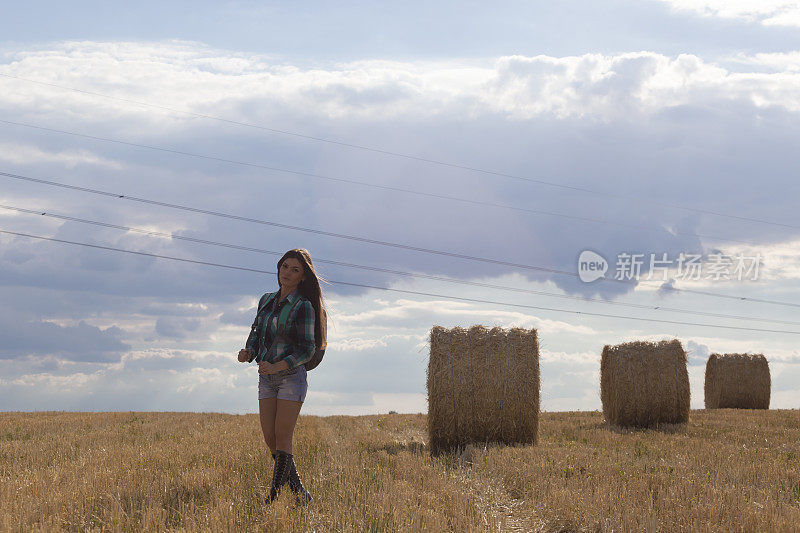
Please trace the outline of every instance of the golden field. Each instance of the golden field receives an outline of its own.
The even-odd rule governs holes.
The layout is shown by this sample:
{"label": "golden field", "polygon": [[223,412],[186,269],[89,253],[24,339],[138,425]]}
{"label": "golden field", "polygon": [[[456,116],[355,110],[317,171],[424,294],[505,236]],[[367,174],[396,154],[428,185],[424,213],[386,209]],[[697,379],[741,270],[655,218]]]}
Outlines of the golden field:
{"label": "golden field", "polygon": [[288,489],[272,507],[262,502],[273,468],[260,435],[257,415],[166,413],[0,413],[0,528],[5,531],[55,530],[358,531],[800,531],[800,411],[724,410],[691,412],[688,425],[638,431],[608,428],[598,412],[541,413],[539,445],[470,447],[457,454],[433,457],[427,452],[426,415],[301,416],[295,434],[295,456],[302,479],[316,500],[309,507],[293,507]]}

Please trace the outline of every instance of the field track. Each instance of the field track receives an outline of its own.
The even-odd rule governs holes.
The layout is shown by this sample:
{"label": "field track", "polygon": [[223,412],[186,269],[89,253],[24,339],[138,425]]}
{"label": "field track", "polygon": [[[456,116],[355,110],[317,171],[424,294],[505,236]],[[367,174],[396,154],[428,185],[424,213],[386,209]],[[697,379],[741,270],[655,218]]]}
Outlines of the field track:
{"label": "field track", "polygon": [[271,473],[271,461],[265,452],[256,415],[172,413],[0,413],[0,528],[4,531],[59,530],[129,530],[396,531],[800,531],[800,410],[752,410],[691,411],[689,425],[630,432],[607,427],[598,412],[542,413],[538,447],[471,446],[457,453],[433,458],[427,453],[426,415],[301,416],[295,436],[295,453],[300,475],[316,499],[309,508],[294,508],[286,494],[270,508],[261,501]]}

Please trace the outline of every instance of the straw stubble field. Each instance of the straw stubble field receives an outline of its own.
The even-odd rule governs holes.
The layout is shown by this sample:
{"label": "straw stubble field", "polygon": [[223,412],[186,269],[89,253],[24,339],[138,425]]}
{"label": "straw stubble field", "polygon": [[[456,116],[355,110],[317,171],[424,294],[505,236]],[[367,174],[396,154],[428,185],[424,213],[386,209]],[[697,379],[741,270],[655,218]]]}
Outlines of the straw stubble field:
{"label": "straw stubble field", "polygon": [[636,431],[607,428],[600,413],[542,413],[539,445],[516,447],[468,447],[459,454],[431,457],[425,444],[426,422],[424,414],[324,418],[303,415],[297,425],[295,452],[302,477],[316,498],[310,508],[294,508],[284,496],[269,508],[261,501],[271,470],[254,415],[163,413],[0,413],[0,526],[4,530],[148,530],[383,531],[797,531],[800,518],[800,411],[715,411],[692,411],[688,425]]}

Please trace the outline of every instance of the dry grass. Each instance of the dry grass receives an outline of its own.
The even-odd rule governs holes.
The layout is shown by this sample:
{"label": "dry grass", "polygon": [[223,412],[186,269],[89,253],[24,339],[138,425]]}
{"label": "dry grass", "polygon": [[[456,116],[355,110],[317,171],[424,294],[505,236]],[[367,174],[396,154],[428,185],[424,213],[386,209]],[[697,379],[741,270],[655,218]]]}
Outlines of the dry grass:
{"label": "dry grass", "polygon": [[490,329],[481,326],[447,329],[435,325],[430,332],[430,355],[427,373],[429,446],[432,453],[446,452],[469,443],[491,442],[536,444],[538,431],[540,375],[538,337],[535,329],[514,328],[507,330],[497,327]]}
{"label": "dry grass", "polygon": [[747,411],[722,409],[693,412],[689,424],[634,431],[609,429],[599,413],[542,413],[538,446],[473,448],[432,458],[425,445],[426,421],[424,414],[325,418],[301,416],[296,434],[296,453],[301,475],[316,499],[310,508],[294,508],[284,496],[270,508],[261,503],[270,468],[255,415],[156,413],[0,413],[0,529],[14,531],[49,530],[128,530],[407,531],[798,531],[800,516],[800,411]]}
{"label": "dry grass", "polygon": [[690,390],[686,354],[679,340],[665,341],[656,343],[639,341],[625,343],[615,346],[605,345],[601,359],[601,400],[606,420],[612,424],[633,427],[647,427],[661,423],[687,423],[690,407]]}
{"label": "dry grass", "polygon": [[722,408],[768,409],[770,401],[771,382],[769,366],[766,358],[761,354],[714,354],[710,355],[706,365],[704,387],[704,401],[706,409]]}

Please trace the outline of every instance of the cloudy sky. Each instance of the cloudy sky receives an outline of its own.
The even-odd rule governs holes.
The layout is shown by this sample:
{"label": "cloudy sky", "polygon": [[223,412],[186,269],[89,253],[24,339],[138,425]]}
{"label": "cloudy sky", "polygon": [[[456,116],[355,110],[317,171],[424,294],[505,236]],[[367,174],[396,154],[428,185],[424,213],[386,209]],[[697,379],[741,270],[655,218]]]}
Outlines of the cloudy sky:
{"label": "cloudy sky", "polygon": [[[322,273],[331,314],[330,345],[323,364],[309,375],[310,388],[303,413],[323,415],[426,411],[427,334],[433,325],[531,326],[540,332],[543,410],[598,410],[601,347],[637,339],[679,338],[689,353],[693,407],[702,407],[703,366],[709,353],[757,352],[771,361],[773,408],[800,408],[800,222],[796,208],[800,190],[800,7],[785,1],[588,1],[477,3],[473,2],[187,2],[126,4],[33,2],[0,6],[0,231],[0,410],[152,410],[256,412],[256,367],[236,363],[260,295],[277,287],[272,273],[281,251],[307,247]],[[578,276],[578,256],[588,249],[608,261],[606,278],[635,277],[631,280],[582,282]],[[625,268],[625,254],[643,259],[638,278]],[[681,255],[700,265],[699,276],[678,267]],[[739,280],[735,268],[761,257]],[[159,258],[155,255],[223,265],[230,268]],[[652,258],[668,260],[667,268],[651,269]]]}

